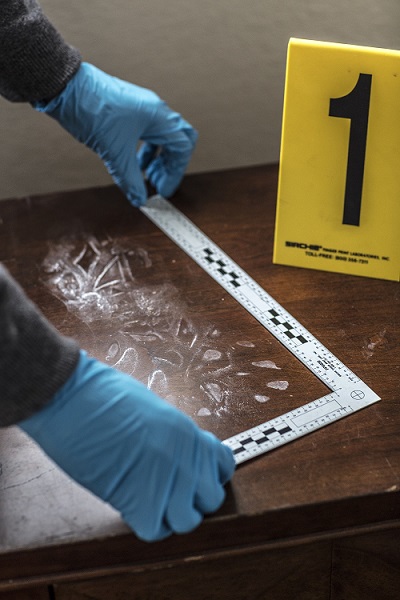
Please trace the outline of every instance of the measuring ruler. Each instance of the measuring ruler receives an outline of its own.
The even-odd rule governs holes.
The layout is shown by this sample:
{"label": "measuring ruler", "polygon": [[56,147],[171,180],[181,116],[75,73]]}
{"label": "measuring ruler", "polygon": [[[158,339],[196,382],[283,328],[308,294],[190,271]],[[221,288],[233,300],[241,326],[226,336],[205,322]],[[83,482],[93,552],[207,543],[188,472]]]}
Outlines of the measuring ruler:
{"label": "measuring ruler", "polygon": [[294,318],[208,237],[186,217],[168,201],[160,196],[152,196],[140,210],[212,277],[294,355],[330,389],[330,393],[271,420],[228,438],[222,442],[231,448],[237,465],[327,425],[380,400],[377,395]]}

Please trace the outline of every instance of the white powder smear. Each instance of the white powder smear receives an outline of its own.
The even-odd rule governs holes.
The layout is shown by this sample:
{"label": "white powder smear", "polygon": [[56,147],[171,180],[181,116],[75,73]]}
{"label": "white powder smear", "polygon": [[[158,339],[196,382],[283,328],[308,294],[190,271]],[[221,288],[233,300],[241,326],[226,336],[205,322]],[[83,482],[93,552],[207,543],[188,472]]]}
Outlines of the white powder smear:
{"label": "white powder smear", "polygon": [[[148,388],[194,417],[222,417],[232,410],[239,427],[243,411],[255,411],[254,397],[258,403],[266,403],[269,397],[259,394],[260,376],[252,378],[243,365],[252,362],[253,341],[241,340],[233,346],[213,324],[192,314],[182,298],[182,292],[166,280],[164,272],[148,274],[153,262],[144,248],[132,248],[108,238],[100,240],[91,235],[78,237],[64,238],[50,246],[49,252],[42,265],[42,280],[56,297],[61,300],[72,314],[90,327],[96,337],[96,352],[102,353],[108,364],[146,383]],[[273,361],[259,361],[252,364],[259,367],[279,369]],[[278,389],[286,389],[287,382],[264,383]]]}
{"label": "white powder smear", "polygon": [[119,359],[114,364],[115,367],[120,369],[127,373],[132,374],[135,370],[137,366],[138,356],[138,351],[134,348],[127,348]]}
{"label": "white powder smear", "polygon": [[114,342],[114,343],[111,344],[109,348],[106,356],[106,360],[110,361],[112,359],[117,355],[119,348],[118,344]]}
{"label": "white powder smear", "polygon": [[266,403],[270,398],[268,396],[260,395],[255,395],[255,400],[260,403]]}
{"label": "white powder smear", "polygon": [[163,396],[167,392],[168,388],[168,384],[166,374],[161,370],[159,369],[154,371],[149,375],[147,385],[148,389],[152,390],[156,393]]}
{"label": "white powder smear", "polygon": [[198,416],[209,416],[211,415],[211,411],[207,408],[203,407],[204,408],[199,409],[197,413]]}
{"label": "white powder smear", "polygon": [[215,361],[220,359],[222,357],[222,353],[221,352],[216,350],[209,349],[204,353],[203,358],[203,360],[207,362],[211,361]]}
{"label": "white powder smear", "polygon": [[[54,294],[64,302],[70,311],[87,323],[100,319],[112,317],[117,313],[131,312],[130,307],[133,299],[127,292],[134,287],[135,278],[132,270],[148,269],[151,265],[151,261],[146,251],[140,248],[135,250],[125,248],[108,240],[100,242],[90,235],[86,240],[78,241],[71,239],[64,239],[51,247],[48,255],[42,264],[47,276],[45,282]],[[135,300],[139,303],[140,295]]]}
{"label": "white powder smear", "polygon": [[289,384],[287,381],[272,381],[267,383],[267,387],[279,390],[285,390],[288,388]]}
{"label": "white powder smear", "polygon": [[213,400],[219,403],[221,402],[223,395],[223,393],[221,389],[221,386],[217,383],[211,382],[213,383],[206,383],[204,387],[204,389],[208,396]]}
{"label": "white powder smear", "polygon": [[262,360],[264,361],[260,361],[252,362],[252,365],[263,368],[277,369],[281,369],[275,363],[275,362],[268,360]]}

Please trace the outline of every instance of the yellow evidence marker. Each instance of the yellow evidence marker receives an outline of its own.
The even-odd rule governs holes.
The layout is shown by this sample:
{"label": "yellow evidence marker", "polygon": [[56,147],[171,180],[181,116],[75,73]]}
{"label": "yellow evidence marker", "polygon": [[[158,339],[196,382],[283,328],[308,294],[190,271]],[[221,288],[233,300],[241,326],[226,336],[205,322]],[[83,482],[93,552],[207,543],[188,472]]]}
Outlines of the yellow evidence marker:
{"label": "yellow evidence marker", "polygon": [[400,51],[297,39],[289,41],[287,64],[273,262],[281,264],[397,281],[400,281]]}

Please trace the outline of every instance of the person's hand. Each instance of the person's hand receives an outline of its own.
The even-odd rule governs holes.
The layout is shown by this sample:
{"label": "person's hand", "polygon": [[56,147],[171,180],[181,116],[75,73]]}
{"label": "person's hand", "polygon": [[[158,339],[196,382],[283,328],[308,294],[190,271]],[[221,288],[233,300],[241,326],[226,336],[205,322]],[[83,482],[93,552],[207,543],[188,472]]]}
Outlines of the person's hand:
{"label": "person's hand", "polygon": [[139,538],[148,541],[162,539],[173,533],[184,533],[192,530],[200,524],[204,515],[218,509],[225,498],[224,484],[231,478],[235,468],[232,451],[209,432],[203,431],[188,417],[129,376],[90,358],[82,350],[78,365],[70,378],[47,406],[19,424],[65,472],[82,485],[120,511],[122,517]]}
{"label": "person's hand", "polygon": [[[122,190],[133,205],[139,206],[145,203],[147,196],[142,170],[159,194],[166,197],[171,196],[179,186],[191,157],[198,135],[191,125],[178,114],[170,109],[154,92],[111,76],[87,63],[82,63],[78,71],[60,94],[48,102],[39,102],[33,103],[34,108],[53,117],[72,135],[99,155],[116,183]],[[143,142],[138,152],[138,143]]]}

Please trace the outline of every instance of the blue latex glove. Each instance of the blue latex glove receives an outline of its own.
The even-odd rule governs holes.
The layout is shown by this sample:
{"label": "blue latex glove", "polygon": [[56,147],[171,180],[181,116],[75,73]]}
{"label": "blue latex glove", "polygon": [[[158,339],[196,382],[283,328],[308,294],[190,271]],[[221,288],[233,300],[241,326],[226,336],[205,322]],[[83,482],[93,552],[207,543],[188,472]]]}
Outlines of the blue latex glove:
{"label": "blue latex glove", "polygon": [[234,461],[232,452],[210,433],[202,430],[187,416],[156,396],[152,392],[129,376],[88,357],[82,350],[77,368],[49,405],[19,424],[65,472],[82,485],[120,511],[122,517],[140,539],[149,541],[161,539],[171,534],[188,532],[200,524],[204,515],[214,511],[222,504],[225,494],[223,486],[234,473]]}
{"label": "blue latex glove", "polygon": [[[152,91],[118,79],[107,74],[90,64],[83,62],[78,71],[61,93],[49,102],[37,102],[33,104],[36,110],[47,114],[55,119],[78,140],[94,151],[100,156],[116,183],[123,191],[133,205],[139,206],[145,203],[147,194],[141,170],[145,170],[148,179],[158,193],[166,197],[171,196],[179,186],[191,157],[198,136],[196,131],[178,113],[174,112]],[[137,153],[138,141],[144,141]]]}

